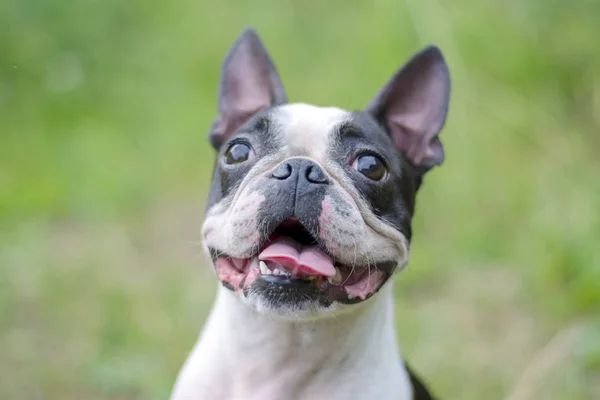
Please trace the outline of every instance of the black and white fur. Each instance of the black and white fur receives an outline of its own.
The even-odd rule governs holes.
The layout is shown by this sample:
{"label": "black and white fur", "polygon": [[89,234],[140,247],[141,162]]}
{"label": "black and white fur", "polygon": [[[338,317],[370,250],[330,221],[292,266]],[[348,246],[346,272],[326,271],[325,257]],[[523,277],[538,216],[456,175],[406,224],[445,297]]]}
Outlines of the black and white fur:
{"label": "black and white fur", "polygon": [[[257,263],[256,253],[280,225],[291,218],[299,223],[339,265],[367,267],[378,286],[367,290],[362,298],[352,297],[342,290],[318,290],[314,287],[289,285],[258,277],[250,284],[218,274],[222,282],[209,319],[180,373],[172,393],[172,399],[239,400],[322,399],[423,400],[433,398],[403,362],[396,342],[391,277],[408,263],[415,195],[426,172],[443,161],[443,149],[437,136],[445,121],[449,98],[449,74],[440,50],[431,46],[420,51],[394,74],[362,112],[288,102],[275,68],[254,30],[248,29],[241,34],[224,60],[218,102],[219,115],[211,130],[210,141],[218,152],[202,234],[205,248],[214,261],[222,257]],[[375,155],[386,167],[385,179],[373,181],[356,170],[356,159],[362,154]],[[247,160],[236,164],[227,163],[227,152],[238,142],[252,150]]]}

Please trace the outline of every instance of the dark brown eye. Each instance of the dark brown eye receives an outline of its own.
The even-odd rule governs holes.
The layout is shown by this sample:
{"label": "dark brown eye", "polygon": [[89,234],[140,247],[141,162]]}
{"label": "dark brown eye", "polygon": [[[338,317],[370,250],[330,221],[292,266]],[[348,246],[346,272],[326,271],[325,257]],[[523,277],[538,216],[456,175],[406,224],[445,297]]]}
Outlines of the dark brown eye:
{"label": "dark brown eye", "polygon": [[352,167],[368,178],[375,181],[380,181],[384,179],[387,175],[387,169],[385,164],[381,158],[375,155],[369,154],[364,154],[357,157],[353,163]]}
{"label": "dark brown eye", "polygon": [[227,164],[236,164],[241,163],[250,159],[255,155],[252,149],[248,144],[242,143],[235,143],[229,147],[225,154],[225,160]]}

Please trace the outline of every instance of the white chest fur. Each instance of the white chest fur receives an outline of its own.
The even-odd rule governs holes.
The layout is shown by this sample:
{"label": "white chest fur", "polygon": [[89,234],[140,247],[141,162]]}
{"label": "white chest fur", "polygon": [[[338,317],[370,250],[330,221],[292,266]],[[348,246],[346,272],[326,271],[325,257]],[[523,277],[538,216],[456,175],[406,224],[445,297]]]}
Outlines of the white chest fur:
{"label": "white chest fur", "polygon": [[392,400],[412,399],[412,390],[408,376],[400,358],[394,330],[393,308],[391,292],[392,285],[387,285],[371,300],[355,308],[352,312],[321,320],[301,321],[285,321],[252,311],[231,292],[221,287],[204,330],[181,371],[173,391],[172,400],[194,399],[211,400],[344,400],[363,399]]}

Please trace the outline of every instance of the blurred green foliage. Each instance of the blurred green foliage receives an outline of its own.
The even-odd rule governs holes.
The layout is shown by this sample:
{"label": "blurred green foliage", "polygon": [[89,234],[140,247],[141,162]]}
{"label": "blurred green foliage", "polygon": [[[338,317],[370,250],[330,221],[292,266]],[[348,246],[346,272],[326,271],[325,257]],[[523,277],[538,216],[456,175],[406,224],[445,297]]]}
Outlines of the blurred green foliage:
{"label": "blurred green foliage", "polygon": [[244,25],[255,25],[275,60],[291,100],[356,109],[362,107],[400,64],[426,43],[439,44],[448,60],[453,81],[450,115],[442,137],[447,156],[445,164],[430,174],[419,196],[410,269],[397,276],[398,330],[403,352],[444,399],[501,399],[513,390],[524,399],[600,399],[600,186],[598,153],[600,149],[600,2],[595,0],[455,1],[229,1],[5,0],[0,3],[0,375],[0,398],[164,399],[207,314],[216,285],[197,246],[205,196],[213,160],[205,135],[215,113],[216,86],[221,58]]}

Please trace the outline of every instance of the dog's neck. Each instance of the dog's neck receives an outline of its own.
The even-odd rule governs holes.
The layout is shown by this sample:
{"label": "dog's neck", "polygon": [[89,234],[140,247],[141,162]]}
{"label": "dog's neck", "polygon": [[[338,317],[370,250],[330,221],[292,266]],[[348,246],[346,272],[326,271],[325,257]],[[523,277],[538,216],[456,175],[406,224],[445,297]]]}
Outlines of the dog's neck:
{"label": "dog's neck", "polygon": [[328,319],[303,321],[286,321],[251,310],[234,294],[224,288],[220,289],[205,329],[180,375],[172,399],[194,398],[231,400],[236,399],[254,400],[297,399],[412,399],[411,386],[398,351],[394,326],[392,285],[386,285],[375,297],[349,312]]}

